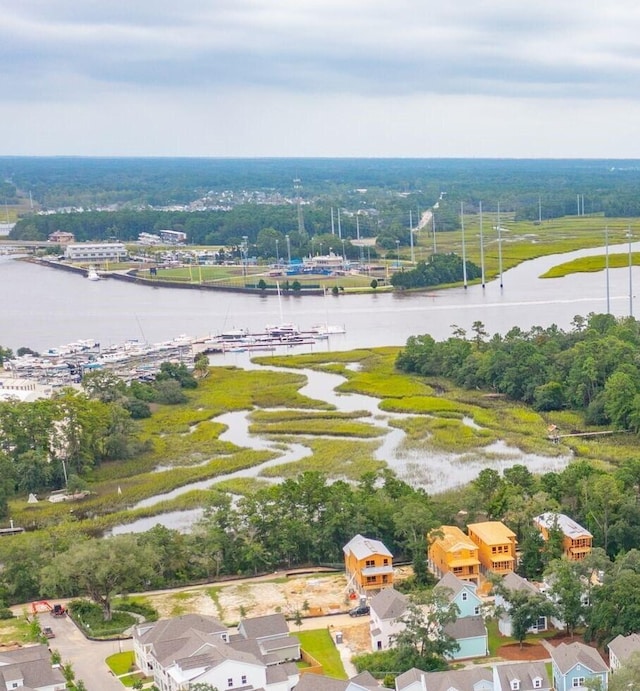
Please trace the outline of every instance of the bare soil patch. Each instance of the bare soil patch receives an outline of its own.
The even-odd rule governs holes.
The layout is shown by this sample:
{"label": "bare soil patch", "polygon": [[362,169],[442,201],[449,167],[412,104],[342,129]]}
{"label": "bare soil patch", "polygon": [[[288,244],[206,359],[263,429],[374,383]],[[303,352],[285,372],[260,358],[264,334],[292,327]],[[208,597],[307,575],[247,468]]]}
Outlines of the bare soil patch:
{"label": "bare soil patch", "polygon": [[522,649],[518,643],[512,643],[501,646],[497,651],[498,657],[512,661],[532,661],[546,659],[550,657],[548,650],[542,644],[537,644],[523,643]]}

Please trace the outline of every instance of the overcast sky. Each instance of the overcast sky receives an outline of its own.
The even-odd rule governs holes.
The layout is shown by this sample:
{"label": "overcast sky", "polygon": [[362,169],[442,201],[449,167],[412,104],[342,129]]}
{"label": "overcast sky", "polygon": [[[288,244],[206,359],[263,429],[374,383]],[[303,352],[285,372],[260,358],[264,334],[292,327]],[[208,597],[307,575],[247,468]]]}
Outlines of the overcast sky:
{"label": "overcast sky", "polygon": [[385,0],[25,0],[0,0],[0,154],[43,155],[474,157],[577,157],[640,158],[640,4],[635,0]]}

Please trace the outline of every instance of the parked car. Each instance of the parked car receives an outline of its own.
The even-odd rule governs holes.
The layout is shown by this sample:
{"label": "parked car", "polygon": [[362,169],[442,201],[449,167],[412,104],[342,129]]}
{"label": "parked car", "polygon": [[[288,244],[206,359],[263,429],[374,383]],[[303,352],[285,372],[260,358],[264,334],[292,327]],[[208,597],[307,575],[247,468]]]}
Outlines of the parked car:
{"label": "parked car", "polygon": [[42,628],[42,632],[44,636],[48,639],[56,637],[51,627],[46,626]]}
{"label": "parked car", "polygon": [[370,614],[370,606],[362,604],[354,608],[349,611],[349,615],[352,617],[364,616]]}

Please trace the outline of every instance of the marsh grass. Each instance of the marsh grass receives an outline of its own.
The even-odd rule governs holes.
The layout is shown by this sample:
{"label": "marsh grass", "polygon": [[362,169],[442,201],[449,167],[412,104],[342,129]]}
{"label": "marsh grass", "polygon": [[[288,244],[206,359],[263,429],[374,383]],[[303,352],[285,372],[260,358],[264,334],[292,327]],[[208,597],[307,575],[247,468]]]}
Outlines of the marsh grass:
{"label": "marsh grass", "polygon": [[385,430],[377,426],[348,420],[301,419],[278,422],[250,424],[249,430],[252,434],[309,435],[320,435],[355,438],[371,438],[385,435]]}
{"label": "marsh grass", "polygon": [[[404,429],[407,434],[403,447],[407,449],[436,449],[442,451],[461,453],[472,451],[496,441],[497,437],[490,431],[485,429],[476,429],[464,424],[461,420],[450,418],[423,417],[419,419],[403,420],[395,420],[390,424]],[[410,423],[405,426],[406,421]]]}
{"label": "marsh grass", "polygon": [[312,455],[297,462],[279,465],[264,469],[260,471],[260,476],[272,478],[277,477],[288,478],[295,477],[302,472],[311,471],[321,472],[332,478],[342,478],[355,481],[359,480],[364,473],[375,472],[385,467],[385,463],[374,458],[374,454],[379,445],[378,442],[317,438],[319,439],[306,439],[304,443],[312,450]]}
{"label": "marsh grass", "polygon": [[[565,276],[576,273],[581,273],[600,272],[605,270],[607,261],[605,253],[600,255],[579,258],[572,261],[556,265],[540,276],[540,278],[556,278]],[[628,253],[610,253],[608,260],[610,269],[628,267],[629,263],[629,257]],[[640,265],[640,253],[632,252],[631,257],[632,266]]]}

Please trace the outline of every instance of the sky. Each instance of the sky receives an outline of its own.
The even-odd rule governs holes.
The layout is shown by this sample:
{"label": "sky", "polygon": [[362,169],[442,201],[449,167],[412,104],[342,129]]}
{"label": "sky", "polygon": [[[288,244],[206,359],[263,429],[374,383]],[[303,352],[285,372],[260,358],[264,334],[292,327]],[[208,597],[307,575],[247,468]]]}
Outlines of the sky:
{"label": "sky", "polygon": [[0,155],[173,156],[252,157],[262,156],[589,158],[640,158],[640,4],[635,0],[452,0],[121,0],[0,0]]}

